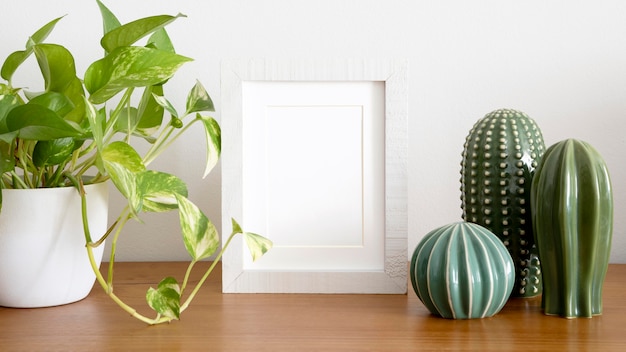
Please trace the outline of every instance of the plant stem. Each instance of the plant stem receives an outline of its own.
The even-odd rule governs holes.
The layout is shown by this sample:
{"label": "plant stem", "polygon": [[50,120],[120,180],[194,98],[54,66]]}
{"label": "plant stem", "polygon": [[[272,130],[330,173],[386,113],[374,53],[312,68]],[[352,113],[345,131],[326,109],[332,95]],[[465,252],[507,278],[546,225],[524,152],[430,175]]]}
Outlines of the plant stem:
{"label": "plant stem", "polygon": [[127,88],[124,93],[122,97],[114,110],[110,114],[110,118],[107,123],[104,130],[109,132],[103,137],[103,141],[107,141],[111,139],[116,131],[114,127],[117,122],[120,113],[122,109],[124,109],[130,100],[134,89],[132,88]]}
{"label": "plant stem", "polygon": [[82,175],[89,169],[93,166],[97,157],[96,155],[91,155],[90,157],[81,162],[74,166],[74,169],[80,168],[80,170],[75,174],[79,175]]}
{"label": "plant stem", "polygon": [[13,186],[12,188],[18,189],[18,188],[22,189],[29,188],[29,187],[20,176],[16,174],[15,171],[11,171],[12,176],[12,182]]}
{"label": "plant stem", "polygon": [[191,293],[187,298],[180,308],[180,313],[187,309],[187,308],[207,279],[210,275],[221,258],[223,254],[228,247],[234,236],[238,234],[237,232],[233,232],[229,237],[218,254],[213,261],[211,265],[200,280],[196,285]]}
{"label": "plant stem", "polygon": [[175,129],[173,126],[169,125],[164,132],[168,134],[162,133],[154,144],[146,154],[144,158],[144,164],[147,165],[151,163],[154,159],[160,155],[162,151],[166,149],[175,141],[192,125],[200,119],[195,118],[180,129],[178,133],[171,138],[169,138]]}
{"label": "plant stem", "polygon": [[151,161],[153,161],[160,154],[162,149],[161,146],[165,141],[167,141],[170,136],[174,130],[174,126],[169,125],[162,130],[159,136],[152,146],[145,155],[143,159],[144,165],[149,165]]}
{"label": "plant stem", "polygon": [[111,252],[109,262],[109,268],[107,282],[112,288],[114,268],[116,247],[117,247],[117,241],[120,235],[122,230],[126,223],[131,217],[127,206],[116,222],[117,224],[121,220],[119,224],[111,242]]}
{"label": "plant stem", "polygon": [[181,297],[187,285],[192,269],[194,266],[196,262],[195,260],[193,261],[191,261],[186,271],[185,275],[181,288]]}
{"label": "plant stem", "polygon": [[[88,222],[86,196],[81,183],[74,183],[75,182],[79,182],[74,178],[70,178],[78,189],[81,197],[81,209],[85,238],[87,243],[86,247],[90,264],[97,280],[108,296],[125,311],[137,319],[151,325],[172,321],[170,318],[159,316],[155,319],[149,318],[139,313],[113,293],[112,283],[108,283],[103,277],[95,260],[91,238]],[[108,269],[111,274],[113,261]]]}
{"label": "plant stem", "polygon": [[[65,161],[57,166],[56,169],[50,178],[45,182],[46,186],[51,187],[57,187],[60,181],[60,180],[64,173],[65,166],[67,165],[67,161]],[[80,175],[77,176],[80,177]]]}
{"label": "plant stem", "polygon": [[119,222],[119,217],[107,230],[103,236],[97,241],[96,242],[88,243],[88,245],[94,247],[94,248],[99,246],[103,244],[103,243],[108,237],[111,233],[113,229],[117,226]]}
{"label": "plant stem", "polygon": [[92,269],[96,276],[97,280],[105,291],[108,296],[125,311],[135,318],[139,320],[148,324],[153,325],[165,322],[169,322],[171,319],[164,317],[158,317],[154,319],[149,318],[139,313],[133,308],[125,303],[117,296],[113,293],[113,289],[107,283],[101,273],[95,261],[93,250],[92,246],[87,246],[88,255]]}

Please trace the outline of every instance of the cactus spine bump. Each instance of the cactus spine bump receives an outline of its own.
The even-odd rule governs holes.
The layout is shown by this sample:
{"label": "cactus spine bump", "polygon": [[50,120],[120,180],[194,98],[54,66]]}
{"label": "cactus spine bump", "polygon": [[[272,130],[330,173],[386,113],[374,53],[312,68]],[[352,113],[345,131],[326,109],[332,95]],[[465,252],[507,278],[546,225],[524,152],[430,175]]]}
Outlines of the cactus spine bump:
{"label": "cactus spine bump", "polygon": [[540,263],[534,242],[530,202],[530,194],[531,182],[535,169],[545,150],[542,133],[536,123],[523,112],[509,109],[499,109],[488,114],[477,122],[470,131],[465,141],[461,165],[461,206],[464,220],[482,225],[499,237],[509,251],[515,264],[516,280],[512,295],[516,297],[531,297],[541,294],[542,286]]}

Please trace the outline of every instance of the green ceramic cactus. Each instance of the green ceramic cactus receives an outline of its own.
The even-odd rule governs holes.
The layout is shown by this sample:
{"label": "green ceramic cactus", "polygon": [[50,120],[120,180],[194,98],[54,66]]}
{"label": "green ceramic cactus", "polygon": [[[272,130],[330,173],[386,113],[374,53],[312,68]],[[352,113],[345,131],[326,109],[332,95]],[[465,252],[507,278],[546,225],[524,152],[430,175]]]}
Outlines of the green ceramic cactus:
{"label": "green ceramic cactus", "polygon": [[507,301],[511,293],[515,278],[512,258],[503,244],[492,232],[477,224],[465,222],[458,222],[438,228],[428,233],[417,246],[411,259],[410,276],[414,291],[430,312],[449,319],[465,319],[489,317],[499,312]]}
{"label": "green ceramic cactus", "polygon": [[558,315],[569,318],[580,317],[591,317],[602,313],[602,287],[608,266],[613,226],[613,199],[610,179],[607,167],[599,153],[588,143],[574,139],[568,139],[555,144],[546,151],[537,169],[532,183],[531,202],[536,241],[542,261],[544,284],[542,306],[545,313],[549,315]]}
{"label": "green ceramic cactus", "polygon": [[509,109],[499,109],[488,114],[477,122],[470,131],[465,141],[461,165],[461,206],[464,220],[484,226],[500,238],[509,251],[515,264],[516,280],[512,296],[517,297],[531,297],[541,294],[542,284],[540,264],[534,240],[530,204],[530,188],[535,169],[545,150],[542,133],[536,123],[523,112]]}

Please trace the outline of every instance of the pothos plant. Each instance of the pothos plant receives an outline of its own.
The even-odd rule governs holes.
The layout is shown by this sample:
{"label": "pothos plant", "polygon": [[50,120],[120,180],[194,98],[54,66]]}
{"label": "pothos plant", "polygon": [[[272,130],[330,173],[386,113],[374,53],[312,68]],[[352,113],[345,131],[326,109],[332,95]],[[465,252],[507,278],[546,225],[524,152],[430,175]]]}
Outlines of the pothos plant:
{"label": "pothos plant", "polygon": [[[104,34],[100,41],[105,56],[89,65],[82,79],[77,75],[73,54],[62,45],[44,42],[61,17],[51,20],[28,38],[25,49],[11,53],[3,63],[0,74],[6,82],[0,84],[0,188],[9,189],[75,186],[80,193],[82,200],[82,214],[87,252],[97,280],[110,298],[136,318],[149,324],[157,324],[179,318],[210,274],[233,237],[242,234],[254,260],[264,254],[273,243],[260,235],[243,231],[236,221],[232,220],[233,230],[212,264],[195,287],[188,287],[188,278],[195,264],[215,254],[219,247],[219,237],[217,229],[204,213],[189,199],[186,184],[174,175],[149,169],[149,165],[192,126],[201,125],[207,138],[205,177],[219,161],[221,147],[221,133],[217,121],[204,113],[214,111],[214,104],[203,86],[197,81],[188,94],[184,113],[180,114],[165,96],[166,83],[189,58],[176,53],[164,27],[185,15],[161,15],[142,18],[122,25],[115,15],[101,1],[96,0],[102,15]],[[146,317],[125,303],[113,292],[113,280],[116,246],[125,224],[146,212],[162,212],[178,210],[183,243],[192,259],[181,284],[171,276],[163,279],[156,288],[150,288],[146,295],[147,303],[157,313],[155,318]],[[111,181],[128,202],[105,234],[91,234],[88,226],[84,184],[102,182]],[[44,82],[44,91],[32,92],[14,85],[13,74],[34,54]],[[107,279],[103,277],[94,258],[93,249],[104,244],[106,238],[112,243]],[[143,155],[132,145],[146,140],[149,146]]]}

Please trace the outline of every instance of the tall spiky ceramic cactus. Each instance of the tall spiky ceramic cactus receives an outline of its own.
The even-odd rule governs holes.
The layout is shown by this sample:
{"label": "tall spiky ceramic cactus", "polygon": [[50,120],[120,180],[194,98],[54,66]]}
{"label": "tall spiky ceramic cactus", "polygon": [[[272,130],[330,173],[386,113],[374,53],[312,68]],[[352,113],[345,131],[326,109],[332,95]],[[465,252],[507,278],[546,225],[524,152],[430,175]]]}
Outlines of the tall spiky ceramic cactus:
{"label": "tall spiky ceramic cactus", "polygon": [[498,236],[506,246],[513,259],[516,271],[516,282],[511,296],[518,297],[531,297],[540,294],[542,290],[542,284],[540,264],[534,240],[530,207],[530,193],[531,181],[538,163],[545,150],[542,133],[536,123],[523,112],[509,109],[499,109],[488,114],[477,122],[470,131],[465,141],[461,165],[461,194],[463,219],[484,226]]}
{"label": "tall spiky ceramic cactus", "polygon": [[546,314],[567,317],[589,317],[602,314],[602,287],[608,266],[612,235],[613,217],[613,202],[611,186],[608,170],[600,154],[588,143],[574,139],[568,139],[555,144],[546,151],[537,169],[532,183],[531,202],[536,241],[542,261],[544,284],[542,306]]}

